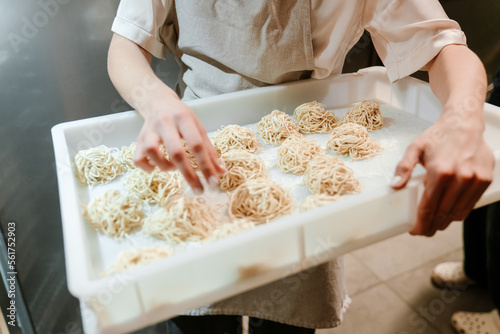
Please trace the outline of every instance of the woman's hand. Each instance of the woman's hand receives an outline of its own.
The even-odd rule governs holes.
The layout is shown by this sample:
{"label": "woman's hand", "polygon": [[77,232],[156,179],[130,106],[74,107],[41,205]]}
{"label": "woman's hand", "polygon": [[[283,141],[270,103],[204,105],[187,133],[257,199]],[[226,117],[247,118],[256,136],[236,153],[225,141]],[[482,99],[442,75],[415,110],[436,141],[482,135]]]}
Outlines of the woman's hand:
{"label": "woman's hand", "polygon": [[[218,177],[224,171],[218,162],[218,155],[208,138],[205,130],[192,110],[180,100],[176,93],[162,82],[155,74],[150,65],[152,55],[133,42],[115,33],[110,45],[108,56],[108,70],[111,80],[123,98],[141,114],[145,121],[138,137],[134,160],[135,164],[147,171],[152,171],[156,165],[163,170],[179,169],[196,194],[203,193],[203,187],[188,159],[181,138],[185,140],[194,156],[201,171],[209,184],[213,185],[217,183]],[[168,162],[159,148],[160,143],[164,145],[170,158]]]}
{"label": "woman's hand", "polygon": [[[219,164],[218,155],[208,137],[205,129],[190,107],[179,100],[171,99],[159,99],[162,101],[156,104],[155,110],[143,113],[145,121],[138,137],[134,158],[134,162],[138,167],[151,172],[156,165],[163,170],[179,169],[195,193],[200,195],[203,191],[203,187],[188,158],[181,138],[185,140],[191,151],[202,173],[210,185],[216,186],[219,175],[225,171]],[[159,148],[160,143],[164,145],[169,157],[168,161]]]}
{"label": "woman's hand", "polygon": [[492,181],[494,164],[493,153],[484,141],[483,134],[484,130],[483,109],[487,83],[485,70],[479,58],[464,45],[448,45],[430,62],[423,68],[429,71],[430,87],[443,106],[443,112],[438,121],[413,142],[408,148],[396,171],[391,187],[401,189],[407,182],[415,165],[419,162],[428,170],[424,181],[425,189],[418,209],[416,226],[410,233],[431,236],[437,231],[445,229],[453,220],[464,220]]}
{"label": "woman's hand", "polygon": [[420,163],[428,170],[424,181],[425,189],[418,208],[417,221],[412,234],[431,236],[438,230],[443,230],[453,221],[464,220],[492,181],[494,162],[493,153],[483,139],[482,130],[465,124],[452,126],[441,118],[409,146],[403,158],[397,167],[393,187],[398,190],[407,183],[416,164]]}

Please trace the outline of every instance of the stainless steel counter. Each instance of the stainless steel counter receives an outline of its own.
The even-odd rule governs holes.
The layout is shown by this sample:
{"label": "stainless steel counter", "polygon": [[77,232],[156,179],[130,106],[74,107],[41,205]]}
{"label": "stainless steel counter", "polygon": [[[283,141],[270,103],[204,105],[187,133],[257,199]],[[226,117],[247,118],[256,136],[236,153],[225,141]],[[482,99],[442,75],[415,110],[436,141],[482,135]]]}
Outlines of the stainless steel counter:
{"label": "stainless steel counter", "polygon": [[[107,50],[111,36],[110,27],[119,1],[80,1],[72,0],[16,1],[0,0],[0,140],[2,144],[0,150],[0,222],[4,232],[9,221],[16,222],[16,245],[18,278],[36,333],[82,333],[78,301],[69,294],[66,284],[63,246],[57,186],[50,129],[55,124],[67,121],[112,113],[130,109],[119,96],[109,80],[106,68]],[[163,62],[159,68],[165,80],[175,81],[177,68],[167,69],[173,62]],[[148,333],[163,332],[150,329]]]}
{"label": "stainless steel counter", "polygon": [[[16,222],[16,250],[19,287],[22,291],[34,329],[38,333],[82,333],[78,302],[69,293],[66,287],[64,257],[55,169],[50,130],[53,125],[67,121],[122,111],[130,109],[117,94],[108,77],[106,67],[107,50],[111,36],[110,28],[119,0],[88,0],[84,1],[68,0],[0,0],[0,224],[5,234],[8,221]],[[478,2],[473,0],[443,1],[452,17],[460,21],[469,38],[470,45],[484,60],[491,76],[500,60],[500,37],[497,32],[500,25],[500,3],[496,0]],[[371,65],[377,61],[368,43],[362,40],[358,51],[352,53],[345,70],[353,71],[360,67]],[[154,62],[154,67],[164,81],[171,85],[175,82],[178,70],[174,61]],[[161,325],[141,331],[143,333],[163,333],[165,327]]]}

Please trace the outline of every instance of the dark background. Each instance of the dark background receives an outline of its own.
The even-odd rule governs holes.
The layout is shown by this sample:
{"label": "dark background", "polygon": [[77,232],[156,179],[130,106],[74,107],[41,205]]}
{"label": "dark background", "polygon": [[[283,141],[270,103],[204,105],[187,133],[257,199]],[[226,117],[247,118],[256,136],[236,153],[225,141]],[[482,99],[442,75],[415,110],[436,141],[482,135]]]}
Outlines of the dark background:
{"label": "dark background", "polygon": [[[107,51],[111,35],[110,28],[119,0],[62,0],[58,8],[52,7],[53,14],[44,22],[40,2],[32,0],[22,1],[0,0],[0,226],[5,233],[8,221],[15,221],[17,225],[16,237],[19,286],[23,294],[31,324],[36,333],[82,333],[78,302],[67,291],[58,194],[50,129],[57,123],[123,111],[130,109],[114,89],[107,75],[106,64]],[[448,0],[442,2],[449,16],[460,23],[467,36],[470,48],[477,53],[485,64],[490,82],[500,59],[500,0]],[[344,72],[351,72],[363,67],[380,64],[366,34],[349,55]],[[174,60],[156,62],[152,64],[164,81],[171,85],[175,83],[178,69]],[[41,28],[26,30],[27,22],[36,18]],[[160,325],[146,329],[142,333],[161,333],[164,327]],[[25,39],[17,39],[17,44],[13,45],[14,34]],[[29,329],[29,323],[24,326]]]}

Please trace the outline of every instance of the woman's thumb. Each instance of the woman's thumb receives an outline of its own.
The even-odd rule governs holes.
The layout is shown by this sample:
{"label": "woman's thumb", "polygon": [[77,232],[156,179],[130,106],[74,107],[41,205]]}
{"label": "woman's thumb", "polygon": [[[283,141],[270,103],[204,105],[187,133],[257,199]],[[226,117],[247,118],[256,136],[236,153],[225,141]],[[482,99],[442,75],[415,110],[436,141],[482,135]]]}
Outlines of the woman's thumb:
{"label": "woman's thumb", "polygon": [[410,178],[413,170],[415,166],[421,159],[421,155],[423,151],[419,145],[414,142],[408,147],[403,157],[399,163],[396,168],[395,175],[391,181],[390,186],[395,189],[401,189],[406,185]]}

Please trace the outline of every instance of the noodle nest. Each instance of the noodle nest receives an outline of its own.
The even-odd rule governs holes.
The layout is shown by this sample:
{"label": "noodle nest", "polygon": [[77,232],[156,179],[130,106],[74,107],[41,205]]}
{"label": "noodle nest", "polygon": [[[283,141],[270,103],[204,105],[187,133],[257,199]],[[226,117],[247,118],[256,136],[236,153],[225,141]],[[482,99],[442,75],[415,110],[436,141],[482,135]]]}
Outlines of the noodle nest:
{"label": "noodle nest", "polygon": [[194,198],[182,197],[165,208],[161,208],[152,215],[144,220],[143,231],[148,234],[170,242],[179,243],[185,241],[199,241],[211,236],[214,229],[221,225],[223,217],[216,207],[211,204],[206,203],[202,198]]}
{"label": "noodle nest", "polygon": [[279,145],[289,137],[297,136],[301,136],[299,128],[292,120],[288,115],[278,110],[274,110],[271,114],[265,116],[257,123],[258,133],[266,143],[275,145]]}
{"label": "noodle nest", "polygon": [[83,207],[83,216],[92,227],[99,232],[112,237],[121,238],[134,228],[140,226],[145,215],[142,209],[142,202],[138,199],[126,196],[122,194],[117,190],[111,190],[91,200],[88,205]]}
{"label": "noodle nest", "polygon": [[234,189],[247,180],[256,178],[266,176],[266,168],[264,160],[261,158],[244,150],[236,149],[224,153],[220,156],[221,166],[228,171],[220,177],[219,182],[221,190],[229,191]]}
{"label": "noodle nest", "polygon": [[133,169],[130,173],[125,182],[125,186],[131,194],[137,197],[147,203],[156,203],[163,206],[167,204],[170,199],[179,195],[183,192],[183,179],[180,172],[163,172],[157,167],[150,173],[139,168]]}
{"label": "noodle nest", "polygon": [[124,171],[121,162],[113,157],[113,153],[118,150],[115,148],[109,148],[103,145],[80,151],[75,155],[75,176],[79,179],[82,184],[94,185],[100,183],[107,183],[123,173]]}
{"label": "noodle nest", "polygon": [[289,190],[283,188],[279,184],[267,177],[260,178],[249,180],[242,184],[231,193],[229,197],[229,215],[231,220],[240,219],[248,219],[258,224],[268,222],[283,215],[292,213],[294,208],[293,200]]}
{"label": "noodle nest", "polygon": [[137,168],[134,163],[133,160],[134,155],[136,147],[136,142],[134,142],[129,146],[122,146],[119,157],[120,162],[122,163],[127,170],[131,170]]}
{"label": "noodle nest", "polygon": [[356,123],[367,128],[368,132],[382,128],[383,124],[383,119],[379,104],[373,101],[363,101],[358,103],[352,108],[347,111],[344,115],[341,120],[341,124],[350,123]]}
{"label": "noodle nest", "polygon": [[109,275],[125,271],[133,268],[139,266],[147,264],[157,260],[163,258],[173,255],[174,253],[173,251],[167,248],[159,246],[152,247],[146,248],[141,249],[137,248],[131,250],[125,251],[119,254],[116,263],[102,273],[101,276]]}
{"label": "noodle nest", "polygon": [[319,154],[324,154],[324,152],[320,145],[314,141],[309,139],[298,137],[290,137],[284,141],[277,151],[278,161],[278,165],[281,171],[285,173],[292,173],[296,175],[300,175],[304,173],[309,162],[313,157]]}
{"label": "noodle nest", "polygon": [[350,156],[352,160],[361,160],[380,154],[383,150],[382,146],[374,141],[372,137],[368,133],[367,129],[363,126],[353,123],[346,123],[334,129],[327,143],[326,148],[331,150],[340,155],[345,156]]}
{"label": "noodle nest", "polygon": [[345,165],[340,158],[327,155],[319,155],[309,162],[304,176],[304,180],[307,187],[312,194],[325,194],[330,196],[347,194],[360,192],[362,189],[362,185],[354,175],[353,171]]}
{"label": "noodle nest", "polygon": [[234,149],[242,149],[247,151],[251,153],[256,153],[259,149],[259,142],[257,138],[251,129],[245,128],[238,125],[229,125],[224,127],[224,126],[213,135],[211,139],[214,146],[218,153],[222,154]]}
{"label": "noodle nest", "polygon": [[305,103],[297,107],[294,112],[294,118],[296,123],[300,129],[301,133],[330,133],[333,129],[338,124],[338,120],[333,113],[326,111],[324,105],[315,101],[313,102]]}

